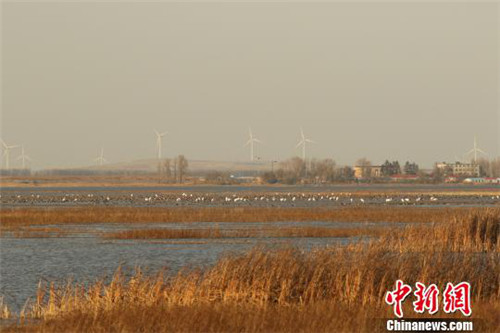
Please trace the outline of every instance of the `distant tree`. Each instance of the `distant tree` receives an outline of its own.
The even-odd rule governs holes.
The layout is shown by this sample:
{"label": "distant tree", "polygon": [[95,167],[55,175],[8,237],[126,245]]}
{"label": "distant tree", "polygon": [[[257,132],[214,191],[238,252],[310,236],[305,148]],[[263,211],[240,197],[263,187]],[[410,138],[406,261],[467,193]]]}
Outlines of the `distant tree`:
{"label": "distant tree", "polygon": [[404,166],[404,173],[410,175],[417,175],[419,170],[419,166],[414,162],[411,163],[408,161],[407,160]]}
{"label": "distant tree", "polygon": [[298,157],[294,157],[289,160],[289,166],[290,170],[292,173],[292,175],[298,179],[303,175],[304,175],[306,168],[306,161]]}
{"label": "distant tree", "polygon": [[381,172],[383,176],[389,176],[391,175],[391,171],[392,165],[387,159],[381,166]]}
{"label": "distant tree", "polygon": [[159,160],[157,166],[158,180],[161,184],[162,181],[163,175],[163,170],[161,161]]}
{"label": "distant tree", "polygon": [[179,155],[177,158],[177,163],[178,177],[179,183],[183,183],[184,177],[188,167],[188,162],[184,155]]}
{"label": "distant tree", "polygon": [[492,159],[490,162],[491,177],[496,177],[494,178],[500,177],[500,157],[499,157]]}
{"label": "distant tree", "polygon": [[343,181],[349,181],[353,179],[354,177],[354,173],[353,169],[349,166],[345,166],[341,168],[338,168],[336,171],[336,180]]}
{"label": "distant tree", "polygon": [[167,159],[164,160],[164,167],[163,165],[166,180],[169,182],[173,179],[172,178],[171,161],[172,160],[167,158]]}
{"label": "distant tree", "polygon": [[323,183],[331,183],[335,181],[339,178],[343,180],[352,179],[352,169],[350,168],[344,170],[346,174],[342,174],[337,171],[336,162],[332,159],[311,159],[309,170],[306,177],[305,169],[306,167],[306,162],[302,159],[298,157],[294,157],[287,160],[280,162],[277,168],[270,172],[261,173],[262,180],[269,183],[274,183],[278,182],[288,184],[294,184],[305,181],[313,181]]}
{"label": "distant tree", "polygon": [[393,161],[392,166],[393,164],[392,172],[393,170],[393,175],[397,174],[401,174],[401,169],[400,165],[398,161]]}
{"label": "distant tree", "polygon": [[261,176],[262,180],[267,183],[272,184],[276,183],[278,182],[278,178],[277,178],[275,173],[272,171],[266,171],[268,172],[264,172]]}
{"label": "distant tree", "polygon": [[293,184],[299,181],[305,173],[305,169],[306,165],[304,160],[298,157],[294,157],[287,160],[280,164],[283,170],[282,175],[284,179],[284,183]]}
{"label": "distant tree", "polygon": [[398,161],[389,162],[387,159],[381,167],[381,171],[382,175],[386,176],[390,176],[394,175],[399,174],[401,173],[401,169]]}
{"label": "distant tree", "polygon": [[176,158],[173,162],[172,169],[173,167],[173,181],[176,182],[177,182],[178,169],[178,165],[177,160]]}
{"label": "distant tree", "polygon": [[335,180],[335,172],[336,164],[333,159],[327,159],[319,160],[315,159],[311,161],[311,166],[310,177],[319,181],[323,183],[327,182],[331,182]]}
{"label": "distant tree", "polygon": [[432,174],[433,181],[436,183],[439,183],[444,181],[445,173],[445,171],[441,168],[438,167],[436,163],[435,165]]}
{"label": "distant tree", "polygon": [[234,180],[230,177],[230,173],[229,172],[211,171],[205,175],[205,177],[206,181],[210,183],[221,185],[229,185],[234,183]]}

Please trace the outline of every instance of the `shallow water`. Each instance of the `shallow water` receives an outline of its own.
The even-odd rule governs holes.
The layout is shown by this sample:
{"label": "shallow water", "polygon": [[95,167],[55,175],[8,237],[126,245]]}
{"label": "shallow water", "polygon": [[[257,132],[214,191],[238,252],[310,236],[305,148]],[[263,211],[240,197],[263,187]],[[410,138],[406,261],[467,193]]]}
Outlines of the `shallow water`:
{"label": "shallow water", "polygon": [[[274,246],[295,246],[306,250],[318,246],[341,244],[356,240],[356,238],[247,238],[152,240],[105,240],[99,237],[98,233],[139,228],[205,228],[217,226],[224,229],[243,228],[255,228],[263,225],[263,223],[243,223],[239,222],[209,223],[193,223],[113,224],[79,225],[53,225],[61,228],[72,229],[70,236],[53,238],[11,238],[5,237],[0,239],[1,268],[0,275],[0,294],[14,311],[19,311],[29,297],[34,297],[38,282],[42,279],[63,282],[69,277],[81,283],[112,275],[121,264],[125,272],[131,272],[136,265],[154,272],[165,267],[174,272],[183,267],[202,267],[213,263],[222,256],[231,253],[242,253],[257,245]],[[347,223],[325,222],[274,222],[264,224],[268,226],[296,227],[305,225],[338,228],[358,226],[368,228],[388,225],[384,223]]]}
{"label": "shallow water", "polygon": [[258,191],[252,191],[252,187],[232,188],[237,191],[228,192],[226,187],[186,187],[183,192],[171,189],[165,191],[161,188],[153,188],[149,190],[138,188],[127,190],[123,187],[96,188],[83,190],[72,188],[67,188],[61,191],[44,188],[34,189],[17,189],[1,188],[0,205],[4,208],[29,207],[57,207],[80,206],[107,207],[161,207],[165,208],[178,207],[302,207],[312,208],[321,207],[337,208],[353,206],[379,206],[390,207],[394,206],[431,207],[454,207],[465,206],[469,207],[500,206],[500,187],[492,188],[484,188],[490,192],[466,192],[474,188],[467,187],[467,191],[462,189],[458,192],[453,188],[443,187],[444,194],[419,193],[418,188],[412,187],[412,192],[404,192],[403,188],[387,187],[379,192],[361,195],[354,193],[368,188],[360,187],[351,187],[352,192],[342,192],[340,188],[323,187],[309,188],[294,187],[277,189],[264,187]]}

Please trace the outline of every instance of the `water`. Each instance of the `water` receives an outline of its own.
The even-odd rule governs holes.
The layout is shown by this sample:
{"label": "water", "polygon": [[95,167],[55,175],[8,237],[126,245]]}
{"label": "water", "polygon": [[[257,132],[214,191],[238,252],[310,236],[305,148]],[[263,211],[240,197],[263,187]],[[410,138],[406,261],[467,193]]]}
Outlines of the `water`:
{"label": "water", "polygon": [[[477,207],[486,206],[500,206],[500,187],[494,189],[484,186],[485,192],[469,192],[462,190],[456,191],[444,186],[447,190],[438,194],[417,192],[417,188],[412,188],[413,192],[396,191],[397,186],[383,187],[389,192],[363,193],[353,193],[362,190],[362,186],[352,187],[353,192],[336,192],[341,188],[325,187],[280,187],[281,191],[271,191],[272,187],[262,187],[260,192],[251,192],[252,187],[231,187],[231,189],[241,189],[241,192],[224,192],[228,187],[196,187],[197,192],[189,192],[190,187],[183,188],[184,192],[177,192],[171,188],[167,192],[158,187],[147,191],[136,188],[127,192],[124,187],[98,188],[91,190],[80,190],[72,188],[67,188],[63,191],[52,190],[45,188],[12,190],[3,188],[1,193],[0,204],[3,208],[30,207],[49,207],[85,206],[146,207],[152,206],[168,208],[181,206],[200,207],[226,207],[230,206],[253,207],[327,207],[331,208],[349,206],[413,206],[417,207],[444,206],[456,207],[461,206]],[[476,190],[476,187],[467,187],[468,191],[472,189]]]}
{"label": "water", "polygon": [[[4,296],[7,303],[15,311],[19,311],[28,298],[35,295],[37,284],[41,279],[62,282],[70,278],[80,282],[90,282],[100,278],[111,276],[120,265],[127,272],[133,271],[134,267],[139,266],[153,272],[166,267],[172,273],[183,267],[202,267],[212,264],[220,257],[232,253],[242,253],[257,245],[276,246],[294,246],[306,249],[318,246],[341,244],[355,240],[355,238],[255,238],[168,240],[106,240],[98,236],[102,232],[108,232],[138,228],[207,228],[217,226],[223,229],[261,228],[265,223],[242,223],[238,222],[210,223],[192,222],[191,223],[113,224],[79,225],[52,225],[71,231],[68,236],[53,238],[13,238],[5,237],[0,239],[0,251],[1,255],[0,294]],[[388,223],[347,223],[325,222],[274,222],[265,224],[265,226],[297,227],[305,225],[338,228],[354,227],[367,228],[382,226]]]}

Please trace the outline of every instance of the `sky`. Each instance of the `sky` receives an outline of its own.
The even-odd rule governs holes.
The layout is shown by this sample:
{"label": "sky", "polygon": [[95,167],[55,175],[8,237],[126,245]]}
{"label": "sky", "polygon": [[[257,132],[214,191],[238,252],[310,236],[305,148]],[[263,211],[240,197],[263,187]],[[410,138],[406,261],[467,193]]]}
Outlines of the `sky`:
{"label": "sky", "polygon": [[[8,144],[23,144],[35,168],[86,166],[92,164],[102,148],[109,163],[156,157],[156,140],[153,130],[169,131],[163,143],[163,156],[183,154],[190,159],[240,161],[249,160],[249,149],[245,146],[249,127],[264,144],[256,146],[256,155],[264,160],[282,159],[301,154],[296,147],[302,126],[307,137],[318,143],[308,147],[307,157],[332,158],[339,164],[351,164],[363,156],[379,164],[386,160],[414,161],[427,168],[437,161],[453,161],[472,148],[475,134],[480,148],[494,156],[500,156],[499,59],[499,3],[434,2],[418,3],[375,2],[371,3],[321,2],[239,2],[68,2],[37,2],[3,2],[1,10],[1,138]],[[12,151],[11,165],[19,151]]]}

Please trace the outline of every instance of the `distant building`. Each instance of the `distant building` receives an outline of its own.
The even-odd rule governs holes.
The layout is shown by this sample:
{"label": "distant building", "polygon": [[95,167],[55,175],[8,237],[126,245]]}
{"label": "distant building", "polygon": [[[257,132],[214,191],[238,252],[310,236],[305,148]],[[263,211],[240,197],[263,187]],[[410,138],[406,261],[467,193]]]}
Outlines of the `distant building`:
{"label": "distant building", "polygon": [[458,162],[453,165],[453,174],[457,176],[470,176],[479,177],[480,175],[480,166],[477,164],[467,164]]}
{"label": "distant building", "polygon": [[464,177],[480,177],[481,173],[480,165],[472,163],[466,163],[456,162],[452,164],[443,162],[441,163],[437,163],[436,166],[439,169],[443,171],[444,175],[451,176]]}
{"label": "distant building", "polygon": [[367,178],[378,178],[382,176],[382,167],[380,166],[354,166],[354,177],[358,179]]}

